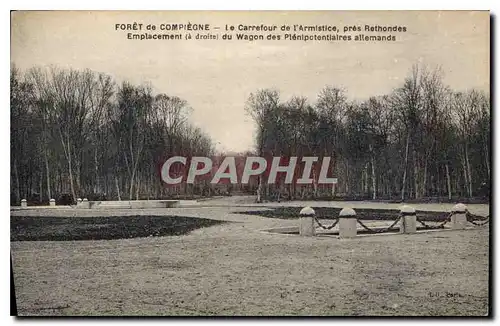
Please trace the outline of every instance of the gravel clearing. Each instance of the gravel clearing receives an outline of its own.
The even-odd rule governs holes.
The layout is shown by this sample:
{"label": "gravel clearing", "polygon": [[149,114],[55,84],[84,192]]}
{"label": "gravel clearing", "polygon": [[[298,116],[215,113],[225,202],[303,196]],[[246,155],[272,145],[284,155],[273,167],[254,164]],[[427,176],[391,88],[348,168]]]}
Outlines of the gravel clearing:
{"label": "gravel clearing", "polygon": [[[256,211],[255,207],[242,207],[233,201],[225,204],[219,200],[212,207],[99,211],[68,209],[11,211],[12,216],[134,216],[143,215],[200,217],[231,222],[197,229],[185,235],[112,240],[66,241],[12,241],[11,246],[18,311],[20,315],[192,315],[200,316],[219,315],[229,316],[242,315],[326,315],[359,316],[363,315],[462,316],[485,316],[488,312],[489,248],[489,225],[461,231],[438,231],[406,235],[389,235],[367,236],[341,240],[333,237],[317,237],[313,238],[262,232],[266,228],[296,226],[298,220],[270,218],[233,212]],[[489,213],[488,204],[469,208],[476,214]],[[336,202],[326,207],[342,207],[345,203]],[[367,208],[370,203],[357,203]],[[259,211],[268,205],[260,205]],[[320,207],[316,202],[309,205]]]}

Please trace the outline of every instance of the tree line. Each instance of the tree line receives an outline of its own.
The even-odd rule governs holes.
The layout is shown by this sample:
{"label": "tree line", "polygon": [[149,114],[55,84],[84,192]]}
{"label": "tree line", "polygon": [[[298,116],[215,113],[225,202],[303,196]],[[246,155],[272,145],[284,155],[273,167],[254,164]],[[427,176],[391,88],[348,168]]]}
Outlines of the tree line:
{"label": "tree line", "polygon": [[331,156],[331,168],[338,181],[337,185],[268,185],[264,176],[247,185],[211,185],[207,183],[166,187],[162,184],[159,171],[163,162],[171,155],[210,156],[215,154],[214,143],[209,136],[189,121],[191,108],[186,100],[163,93],[155,94],[151,84],[135,85],[126,81],[118,83],[109,75],[88,70],[65,69],[57,67],[34,67],[23,72],[12,66],[10,75],[11,101],[11,203],[19,203],[22,198],[45,203],[50,199],[70,195],[73,201],[78,198],[117,200],[127,199],[158,199],[185,196],[208,196],[215,193],[238,191],[257,195],[257,201],[276,199],[328,199],[341,198],[417,200],[430,197],[438,197],[451,200],[457,198],[488,197],[490,184],[490,99],[488,93],[475,89],[456,91],[444,84],[442,71],[415,65],[401,84],[389,94],[371,97],[362,101],[349,99],[347,89],[334,86],[325,86],[314,101],[297,95],[283,101],[277,89],[261,89],[249,95],[244,107],[256,124],[255,149],[242,154],[248,156]]}
{"label": "tree line", "polygon": [[281,100],[279,91],[275,89],[262,89],[251,94],[246,103],[246,110],[257,125],[256,148],[258,155],[285,156],[331,156],[334,174],[338,179],[337,185],[325,187],[316,184],[304,186],[286,185],[277,186],[269,185],[261,178],[257,191],[258,200],[278,196],[290,198],[332,198],[397,199],[401,200],[437,197],[444,199],[482,197],[488,197],[490,184],[490,97],[486,92],[475,89],[456,91],[444,84],[442,70],[438,68],[432,69],[415,64],[402,83],[389,94],[371,97],[363,101],[349,100],[347,89],[328,85],[322,89],[314,103],[305,97],[295,96],[286,101]]}
{"label": "tree line", "polygon": [[18,204],[23,197],[32,202],[48,202],[50,198],[59,198],[63,193],[72,197],[71,201],[86,197],[90,200],[98,198],[114,199],[165,198],[174,194],[189,191],[194,192],[200,189],[165,188],[160,181],[159,169],[168,154],[174,152],[179,155],[211,155],[214,149],[211,139],[199,128],[190,123],[188,118],[192,109],[184,99],[162,93],[154,94],[151,85],[135,85],[126,81],[118,84],[109,75],[88,70],[63,69],[56,67],[34,67],[23,72],[13,66],[10,74],[11,128],[11,202]]}

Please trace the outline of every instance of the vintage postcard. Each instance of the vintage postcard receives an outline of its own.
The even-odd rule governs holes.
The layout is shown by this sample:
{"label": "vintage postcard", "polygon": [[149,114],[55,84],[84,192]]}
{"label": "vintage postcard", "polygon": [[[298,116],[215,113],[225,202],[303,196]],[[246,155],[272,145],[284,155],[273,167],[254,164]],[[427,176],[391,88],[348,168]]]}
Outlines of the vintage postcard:
{"label": "vintage postcard", "polygon": [[10,121],[10,243],[15,315],[22,316],[479,316],[491,316],[490,212],[491,176],[490,12],[486,11],[12,11],[11,18]]}

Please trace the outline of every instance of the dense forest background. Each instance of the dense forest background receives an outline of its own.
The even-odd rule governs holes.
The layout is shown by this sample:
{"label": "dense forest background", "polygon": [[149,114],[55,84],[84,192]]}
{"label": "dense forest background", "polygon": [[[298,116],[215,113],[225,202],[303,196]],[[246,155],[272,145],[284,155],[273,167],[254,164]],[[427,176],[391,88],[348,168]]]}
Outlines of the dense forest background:
{"label": "dense forest background", "polygon": [[486,92],[474,89],[455,91],[444,84],[442,70],[415,65],[401,84],[389,94],[372,97],[363,101],[349,99],[347,89],[328,85],[320,91],[316,99],[295,96],[283,101],[277,89],[262,89],[250,94],[245,107],[257,126],[256,149],[239,155],[278,156],[331,156],[334,174],[338,179],[336,186],[310,185],[268,185],[264,177],[248,185],[211,185],[207,182],[166,188],[160,180],[159,169],[165,158],[173,154],[211,156],[216,154],[214,143],[204,132],[189,122],[190,106],[184,99],[162,93],[154,94],[152,85],[134,85],[128,82],[118,84],[108,75],[88,70],[36,67],[23,72],[12,66],[10,79],[11,95],[11,203],[16,204],[24,197],[33,203],[47,203],[50,198],[59,198],[65,194],[77,198],[118,200],[129,199],[149,199],[209,196],[216,194],[247,193],[256,195],[258,201],[282,199],[357,199],[422,200],[433,197],[443,200],[480,197],[488,199],[490,192],[490,97]]}

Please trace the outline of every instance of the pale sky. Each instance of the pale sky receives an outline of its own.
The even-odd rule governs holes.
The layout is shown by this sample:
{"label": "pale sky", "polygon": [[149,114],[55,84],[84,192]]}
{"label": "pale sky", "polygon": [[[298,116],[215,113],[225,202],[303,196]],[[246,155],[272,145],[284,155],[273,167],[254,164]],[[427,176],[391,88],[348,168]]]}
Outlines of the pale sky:
{"label": "pale sky", "polygon": [[[188,101],[193,110],[191,121],[210,135],[220,150],[243,151],[254,147],[254,124],[244,111],[244,104],[250,93],[262,88],[275,88],[281,91],[282,100],[287,100],[293,95],[307,96],[313,104],[320,90],[327,85],[346,87],[350,99],[364,99],[370,96],[386,94],[401,83],[414,63],[421,62],[429,66],[440,65],[445,75],[445,83],[457,90],[473,88],[489,89],[490,77],[489,12],[449,11],[445,12],[429,11],[400,12],[392,11],[371,12],[367,11],[251,12],[155,12],[151,11],[109,12],[102,11],[78,12],[13,12],[11,23],[11,62],[24,70],[36,65],[54,65],[79,69],[87,68],[110,74],[118,82],[126,80],[136,83],[151,82],[156,92],[178,96]],[[210,24],[212,30],[208,33],[222,35],[225,25],[284,25],[330,25],[340,27],[358,25],[363,29],[365,24],[388,26],[407,26],[407,33],[373,33],[369,35],[397,35],[395,42],[259,41],[217,40],[127,40],[126,31],[115,31],[115,24],[136,22],[145,24],[180,23]],[[169,33],[157,30],[153,33]],[[351,36],[367,33],[357,32]]]}

